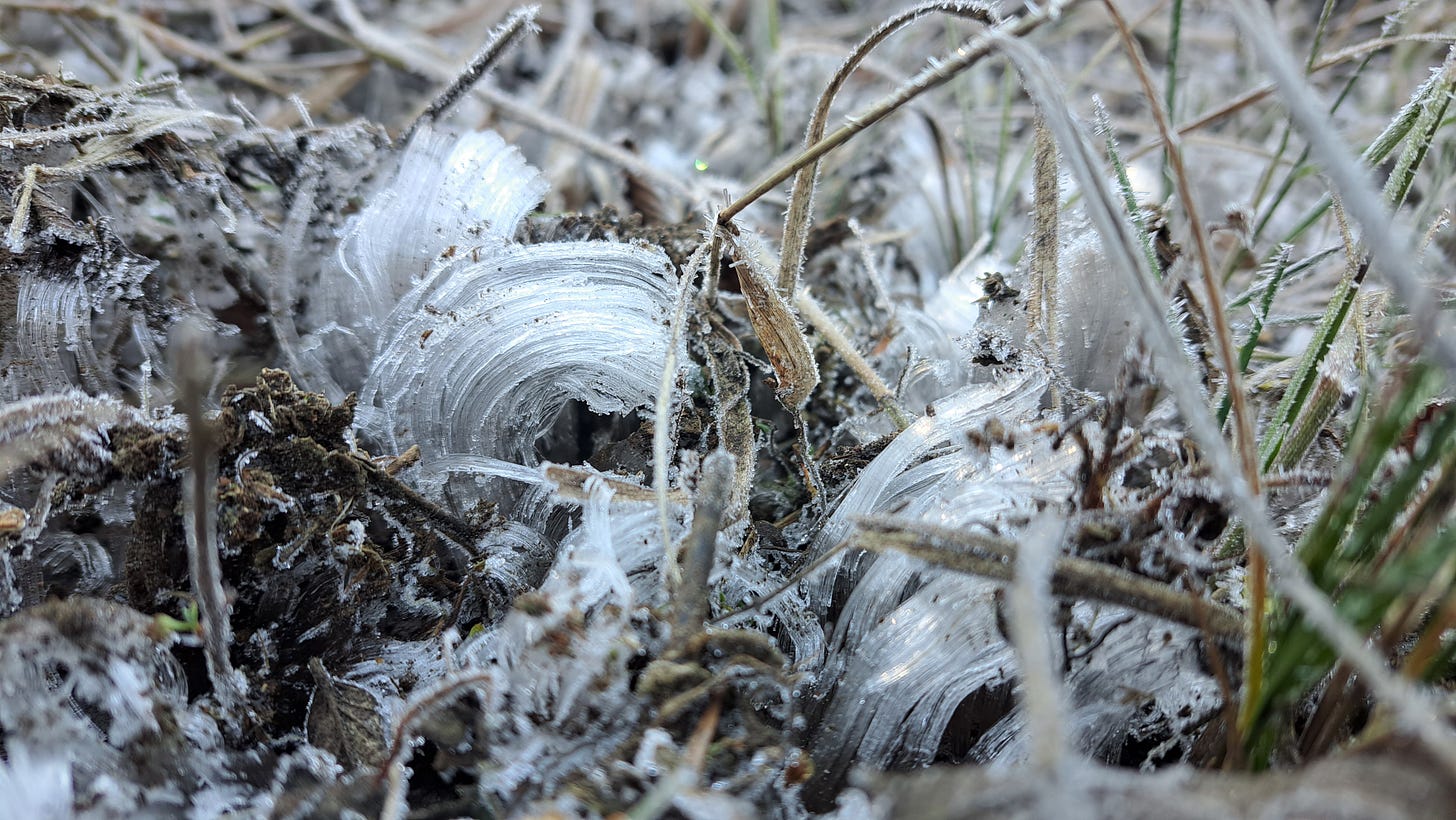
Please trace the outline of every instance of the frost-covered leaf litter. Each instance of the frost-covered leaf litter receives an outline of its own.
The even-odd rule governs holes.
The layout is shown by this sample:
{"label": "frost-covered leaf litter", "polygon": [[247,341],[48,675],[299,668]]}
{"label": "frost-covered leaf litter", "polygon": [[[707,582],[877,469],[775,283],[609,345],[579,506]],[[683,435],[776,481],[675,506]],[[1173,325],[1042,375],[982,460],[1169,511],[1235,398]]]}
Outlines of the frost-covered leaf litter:
{"label": "frost-covered leaf litter", "polygon": [[[39,288],[18,297],[17,332],[5,354],[36,381],[7,412],[47,436],[15,457],[40,478],[17,484],[17,512],[42,521],[6,559],[17,629],[71,623],[80,644],[119,628],[146,651],[115,641],[101,657],[119,698],[98,696],[94,674],[44,636],[7,643],[31,653],[22,681],[61,676],[45,690],[76,707],[53,723],[5,722],[7,760],[40,769],[76,806],[123,812],[141,804],[299,816],[350,805],[370,815],[443,804],[461,811],[605,813],[644,806],[695,817],[842,810],[852,816],[864,795],[844,787],[853,767],[902,768],[941,762],[1024,764],[1030,751],[1001,585],[892,552],[843,549],[863,525],[930,525],[1012,539],[1048,509],[1069,519],[1067,548],[1194,594],[1235,583],[1207,546],[1226,517],[1220,493],[1183,440],[1175,408],[1139,379],[1126,325],[1081,322],[1061,340],[1036,337],[1016,288],[974,277],[996,267],[1018,285],[1024,272],[1008,261],[959,270],[891,239],[882,263],[841,235],[817,248],[825,301],[916,417],[900,432],[848,370],[820,352],[821,386],[797,423],[775,400],[775,372],[733,278],[755,275],[739,267],[700,270],[703,218],[670,235],[618,216],[527,217],[549,190],[543,176],[495,132],[425,125],[398,149],[375,149],[365,129],[322,130],[300,152],[293,203],[267,249],[228,288],[257,300],[277,348],[261,355],[286,369],[220,395],[219,541],[232,594],[236,661],[249,681],[246,713],[223,715],[194,651],[180,677],[159,648],[178,635],[81,597],[35,608],[49,590],[121,596],[137,611],[181,614],[188,584],[178,565],[186,426],[164,408],[169,327],[185,316],[203,316],[220,336],[232,332],[207,302],[165,302],[149,259],[118,267],[112,227],[95,223],[77,251],[40,232],[29,240],[82,261],[32,273],[38,287],[74,290],[57,311]],[[1200,731],[1223,708],[1221,637],[1116,605],[1067,600],[1054,618],[1070,750],[1133,767],[1196,758]],[[670,585],[663,544],[685,545],[702,512],[700,465],[726,449],[751,486],[720,501],[706,589]],[[1097,234],[1068,220],[1061,291],[1086,301],[1125,299],[1094,286]],[[365,176],[374,167],[381,179],[359,183],[358,213],[325,210],[326,171]],[[127,300],[101,302],[87,264],[127,281]],[[720,623],[705,632],[672,617],[697,596]],[[131,311],[123,338],[92,354],[85,343],[116,324],[113,305]],[[651,441],[664,428],[670,445],[660,513]],[[267,153],[256,137],[224,147],[236,163]],[[876,228],[894,234],[915,211],[887,206]],[[171,721],[133,728],[146,698]],[[185,764],[159,774],[139,771],[170,754]],[[826,454],[795,448],[795,423]],[[193,218],[211,222],[222,196]],[[102,399],[64,395],[74,384]],[[134,741],[155,734],[164,752]]]}

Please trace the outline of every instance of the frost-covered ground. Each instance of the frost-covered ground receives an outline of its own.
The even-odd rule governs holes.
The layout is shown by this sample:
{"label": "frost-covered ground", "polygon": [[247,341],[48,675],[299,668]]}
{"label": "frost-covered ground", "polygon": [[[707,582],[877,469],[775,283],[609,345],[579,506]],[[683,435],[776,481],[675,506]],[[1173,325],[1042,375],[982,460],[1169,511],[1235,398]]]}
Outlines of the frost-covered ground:
{"label": "frost-covered ground", "polygon": [[503,2],[156,2],[107,5],[0,0],[0,174],[10,195],[0,264],[0,804],[20,816],[500,817],[1441,816],[1456,802],[1456,741],[1445,720],[1452,663],[1456,417],[1441,375],[1456,372],[1450,328],[1452,13],[1440,4],[1143,2],[1005,4],[566,0],[518,10]]}

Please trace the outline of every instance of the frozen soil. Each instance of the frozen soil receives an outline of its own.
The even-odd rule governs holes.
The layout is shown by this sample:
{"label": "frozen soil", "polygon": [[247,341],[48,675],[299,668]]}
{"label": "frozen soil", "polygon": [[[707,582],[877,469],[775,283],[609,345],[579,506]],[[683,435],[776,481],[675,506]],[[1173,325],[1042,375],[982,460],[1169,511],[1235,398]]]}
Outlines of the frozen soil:
{"label": "frozen soil", "polygon": [[[1064,171],[1007,61],[993,57],[866,131],[824,160],[797,286],[774,287],[787,183],[715,230],[713,213],[791,155],[833,67],[899,5],[814,2],[552,2],[526,16],[502,2],[151,2],[102,5],[0,0],[0,227],[0,802],[24,816],[507,817],[1443,816],[1456,799],[1450,763],[1383,714],[1358,682],[1312,740],[1318,690],[1281,701],[1291,732],[1251,762],[1235,737],[1249,591],[1232,497],[1174,399],[1076,173]],[[1226,264],[1225,299],[1256,286],[1276,243],[1250,226],[1260,201],[1247,201],[1283,131],[1283,111],[1263,98],[1220,109],[1264,80],[1219,7],[1183,11],[1177,123],[1220,112],[1185,136],[1205,224],[1195,226],[1165,187],[1156,130],[1101,4],[1073,3],[1026,32],[1078,123],[1104,121],[1139,195],[1136,229],[1181,356],[1210,407],[1226,395],[1214,318],[1190,253],[1201,230]],[[1401,361],[1412,331],[1379,292],[1358,302],[1328,371],[1337,398],[1266,498],[1272,520],[1292,543],[1310,526],[1342,458],[1367,357]],[[1331,219],[1290,251],[1313,261],[1266,310],[1247,393],[1257,422],[1266,420],[1345,260],[1319,255],[1343,228]],[[835,118],[863,108],[980,29],[981,6],[943,3],[875,53],[845,85]],[[1438,37],[1380,49],[1340,113],[1352,145],[1370,141],[1442,56]],[[1449,32],[1454,14],[1433,3],[1394,8],[1334,2],[1325,55],[1388,32]],[[1172,60],[1168,4],[1126,2],[1141,47],[1158,73]],[[1290,178],[1287,205],[1269,210],[1268,237],[1290,229],[1327,189],[1314,173]],[[480,83],[439,98],[483,42],[511,40]],[[1418,225],[1450,201],[1448,178],[1434,173],[1412,196]],[[1273,4],[1300,55],[1318,10]],[[1326,92],[1353,75],[1340,63],[1317,79]],[[1430,254],[1449,253],[1450,230],[1431,230]],[[1000,16],[1035,21],[1046,9],[1005,7]]]}

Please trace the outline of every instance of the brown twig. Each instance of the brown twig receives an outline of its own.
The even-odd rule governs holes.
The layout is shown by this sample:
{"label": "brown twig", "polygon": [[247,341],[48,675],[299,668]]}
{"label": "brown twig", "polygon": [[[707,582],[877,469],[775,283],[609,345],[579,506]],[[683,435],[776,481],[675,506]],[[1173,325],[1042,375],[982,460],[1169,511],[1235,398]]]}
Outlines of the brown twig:
{"label": "brown twig", "polygon": [[[1222,640],[1237,640],[1243,632],[1243,617],[1235,610],[1115,567],[1070,556],[1057,556],[1053,562],[1051,590],[1057,597],[1075,600],[1092,600],[1121,606],[1198,629],[1204,629]],[[1009,583],[1013,581],[1018,548],[1013,540],[961,530],[890,518],[866,517],[855,519],[859,532],[852,545],[874,551],[891,551],[915,557],[946,569]]]}

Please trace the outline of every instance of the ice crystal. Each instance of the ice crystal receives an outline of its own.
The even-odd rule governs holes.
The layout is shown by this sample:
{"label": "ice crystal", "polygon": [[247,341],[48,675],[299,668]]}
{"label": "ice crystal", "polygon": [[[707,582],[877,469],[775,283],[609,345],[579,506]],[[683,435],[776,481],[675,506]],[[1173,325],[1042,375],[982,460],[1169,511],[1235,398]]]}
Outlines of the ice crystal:
{"label": "ice crystal", "polygon": [[594,759],[600,746],[616,744],[627,738],[636,704],[627,686],[624,664],[636,652],[630,622],[635,604],[633,591],[617,550],[621,540],[610,507],[611,491],[598,480],[592,483],[581,526],[568,537],[555,564],[531,605],[519,607],[462,651],[467,673],[474,668],[490,672],[482,688],[486,736],[480,740],[490,751],[482,767],[481,790],[505,799],[518,794],[529,781],[548,783]]}
{"label": "ice crystal", "polygon": [[299,357],[317,362],[317,384],[339,397],[346,388],[360,390],[360,430],[394,453],[418,444],[425,473],[480,472],[481,459],[488,459],[484,474],[522,476],[505,465],[535,462],[535,446],[569,400],[581,400],[596,414],[623,413],[652,405],[670,342],[665,321],[678,286],[670,262],[659,248],[624,243],[566,242],[520,245],[512,241],[520,220],[545,192],[543,177],[494,133],[448,134],[420,128],[404,151],[393,180],[351,224],[323,270],[305,320],[311,325]]}
{"label": "ice crystal", "polygon": [[[830,772],[842,771],[855,759],[875,765],[929,762],[956,709],[972,694],[1010,684],[1012,653],[996,628],[995,583],[941,572],[927,574],[924,563],[900,555],[856,556],[818,584],[812,599],[817,608],[828,609],[842,584],[853,585],[839,612],[815,686],[827,697],[822,730],[815,742],[815,759]],[[963,431],[997,418],[1012,426],[1034,420],[1046,377],[1029,370],[994,384],[970,387],[935,405],[935,411],[907,429],[861,472],[814,543],[822,553],[850,536],[855,517],[893,511],[906,518],[953,526],[991,526],[1031,512],[1038,501],[1051,502],[1067,493],[1068,454],[1026,437],[1016,449],[977,453],[964,444]]]}
{"label": "ice crystal", "polygon": [[[493,131],[453,135],[424,127],[416,132],[400,159],[392,183],[374,194],[365,210],[351,222],[320,274],[317,288],[310,291],[304,321],[309,331],[300,358],[318,368],[310,379],[337,401],[345,391],[358,389],[379,351],[378,343],[392,325],[401,324],[423,306],[426,294],[417,291],[437,278],[431,274],[439,258],[456,254],[478,258],[480,247],[498,247],[512,236],[521,217],[539,202],[546,189],[545,180]],[[283,296],[288,302],[298,295],[290,292]]]}

